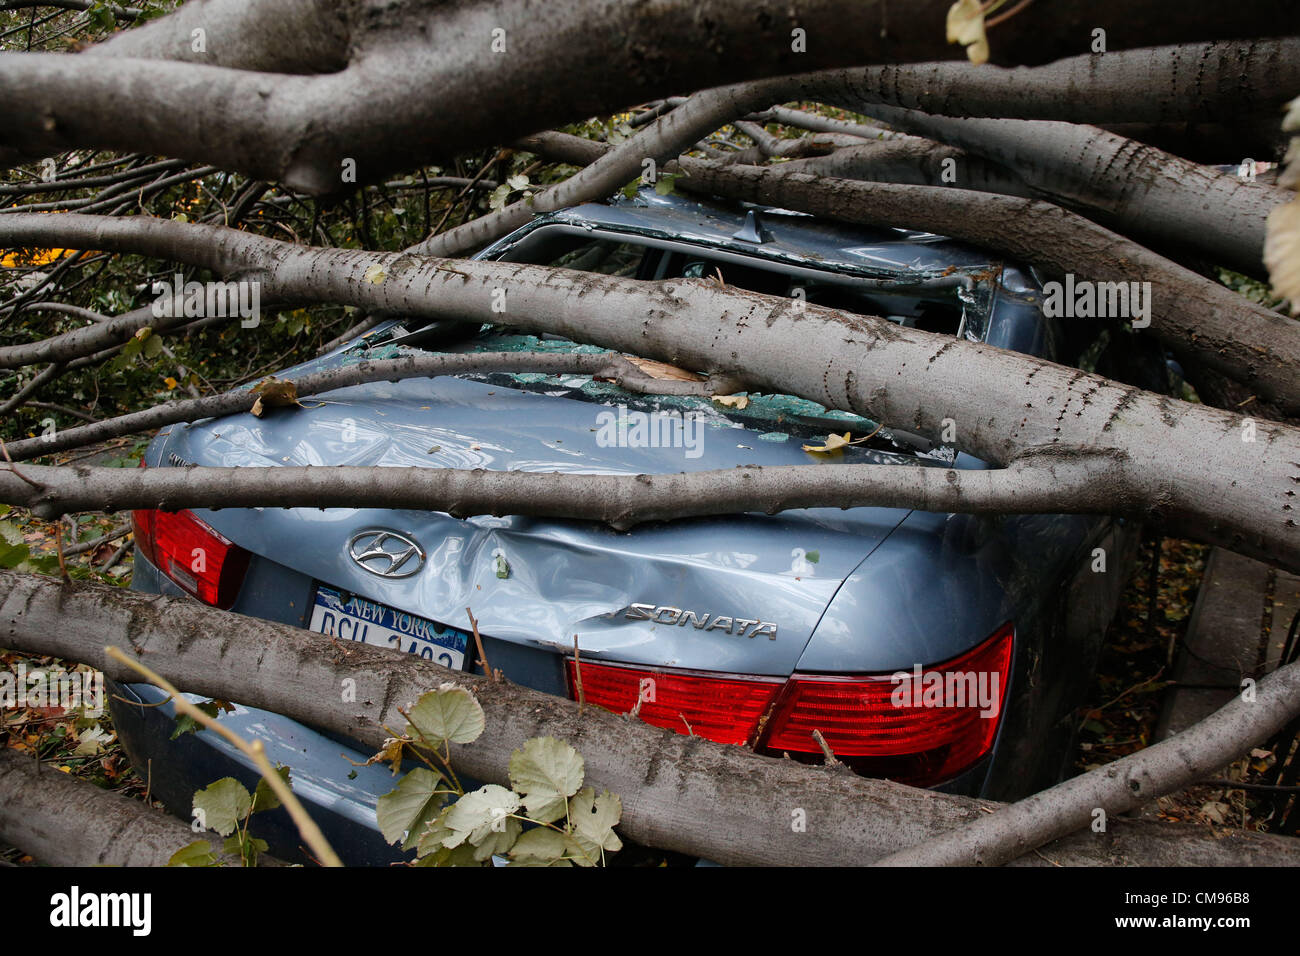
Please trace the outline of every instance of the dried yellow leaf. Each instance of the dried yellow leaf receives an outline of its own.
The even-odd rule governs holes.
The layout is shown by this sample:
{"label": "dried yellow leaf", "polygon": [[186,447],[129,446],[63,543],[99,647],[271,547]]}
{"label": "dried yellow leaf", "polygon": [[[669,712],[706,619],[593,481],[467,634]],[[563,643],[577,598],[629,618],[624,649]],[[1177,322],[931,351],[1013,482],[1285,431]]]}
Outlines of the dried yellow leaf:
{"label": "dried yellow leaf", "polygon": [[704,377],[669,364],[646,359],[637,356],[623,355],[625,359],[651,378],[658,380],[675,381],[703,381]]}
{"label": "dried yellow leaf", "polygon": [[1264,259],[1272,285],[1274,294],[1290,300],[1292,315],[1300,314],[1300,200],[1294,200],[1289,203],[1273,208],[1267,219]]}
{"label": "dried yellow leaf", "polygon": [[833,433],[828,436],[824,444],[820,446],[810,445],[802,445],[802,451],[818,454],[830,453],[854,443],[850,439],[852,434],[847,432],[842,436]]}
{"label": "dried yellow leaf", "polygon": [[957,0],[949,10],[946,17],[947,42],[952,43],[959,43],[965,46],[969,61],[976,65],[986,63],[989,57],[989,48],[985,31],[985,19],[981,3],[977,0]]}
{"label": "dried yellow leaf", "polygon": [[296,387],[293,382],[282,380],[269,376],[251,389],[259,395],[250,411],[256,417],[262,417],[267,407],[277,406],[300,405],[296,392]]}

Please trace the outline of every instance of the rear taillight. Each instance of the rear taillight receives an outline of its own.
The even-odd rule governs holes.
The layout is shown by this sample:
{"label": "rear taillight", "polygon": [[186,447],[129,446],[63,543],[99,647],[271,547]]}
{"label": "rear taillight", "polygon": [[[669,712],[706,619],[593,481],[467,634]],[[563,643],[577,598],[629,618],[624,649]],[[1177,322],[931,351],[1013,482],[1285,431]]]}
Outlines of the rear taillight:
{"label": "rear taillight", "polygon": [[[944,663],[893,674],[854,676],[796,676],[784,682],[775,679],[709,675],[587,663],[580,666],[585,701],[619,712],[628,712],[641,697],[640,716],[651,724],[725,743],[756,745],[758,750],[809,760],[821,759],[822,752],[812,734],[817,729],[834,755],[861,773],[929,787],[955,777],[989,753],[995,740],[1011,670],[1014,630],[1010,622],[974,650]],[[576,697],[573,661],[568,663],[572,697]]]}
{"label": "rear taillight", "polygon": [[987,754],[994,743],[1010,674],[1014,631],[1009,623],[978,647],[953,660],[908,672],[850,678],[809,676],[791,678],[758,744],[769,752],[814,755],[820,752],[811,732],[818,729],[832,752],[864,773],[920,785],[932,785],[957,776]]}
{"label": "rear taillight", "polygon": [[227,610],[233,605],[247,570],[251,554],[234,544],[189,511],[172,513],[153,510],[142,510],[131,513],[137,551],[185,591],[206,604]]}
{"label": "rear taillight", "polygon": [[[774,701],[784,683],[778,678],[737,678],[596,664],[584,662],[579,666],[584,701],[621,713],[632,710],[640,698],[639,717],[650,724],[728,744],[746,744],[753,738],[760,719]],[[574,661],[568,661],[572,697],[577,698]]]}

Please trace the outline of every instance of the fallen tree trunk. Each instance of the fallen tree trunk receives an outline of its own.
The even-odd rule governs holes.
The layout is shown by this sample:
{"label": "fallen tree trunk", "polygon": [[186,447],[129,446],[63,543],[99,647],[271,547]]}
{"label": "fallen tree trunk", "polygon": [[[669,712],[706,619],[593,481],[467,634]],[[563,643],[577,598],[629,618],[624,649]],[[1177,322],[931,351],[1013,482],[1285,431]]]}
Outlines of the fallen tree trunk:
{"label": "fallen tree trunk", "polygon": [[[633,364],[618,354],[497,352],[489,353],[410,355],[397,359],[379,360],[361,359],[336,368],[291,378],[297,398],[366,383],[487,371],[520,371],[588,374],[638,389],[652,384],[658,389],[677,388],[676,394],[685,394],[693,384],[697,394],[707,394],[708,381],[697,383],[648,381]],[[59,431],[51,435],[22,440],[5,446],[10,461],[21,461],[107,439],[159,428],[168,425],[252,410],[262,394],[254,388],[242,387],[226,392],[190,400],[173,401],[111,419]]]}
{"label": "fallen tree trunk", "polygon": [[949,185],[956,188],[1016,196],[1030,197],[1036,194],[1011,171],[954,147],[900,133],[896,138],[862,145],[843,147],[828,155],[797,159],[777,167],[782,174],[799,173],[823,177],[942,187]]}
{"label": "fallen tree trunk", "polygon": [[[921,434],[938,436],[953,422],[955,446],[995,465],[1007,465],[1030,453],[1127,462],[1126,487],[1141,497],[1149,513],[1195,531],[1195,537],[1300,570],[1300,529],[1292,515],[1300,458],[1300,430],[1278,423],[1249,421],[1232,414],[1119,385],[1094,375],[976,343],[896,326],[886,321],[718,286],[700,279],[645,282],[515,263],[447,261],[409,255],[298,247],[229,229],[153,220],[66,216],[3,216],[0,237],[21,233],[27,241],[51,241],[168,257],[238,273],[261,284],[264,295],[290,301],[338,302],[398,314],[501,322],[533,332],[548,332],[746,382],[752,388],[792,394]],[[504,292],[510,292],[506,314],[493,308]]]}
{"label": "fallen tree trunk", "polygon": [[[216,611],[188,600],[143,595],[101,585],[65,585],[53,579],[0,571],[0,645],[89,663],[118,680],[138,680],[136,673],[104,655],[105,642],[122,644],[167,679],[190,691],[278,712],[380,750],[390,728],[406,726],[398,708],[414,702],[421,693],[450,679],[472,690],[485,710],[486,730],[472,745],[452,747],[452,762],[460,771],[486,782],[506,783],[509,755],[531,737],[550,735],[568,741],[584,756],[588,784],[620,794],[624,806],[620,832],[641,843],[733,864],[806,865],[861,865],[978,819],[999,805],[780,760],[651,727],[594,707],[581,711],[576,703],[483,677],[448,670],[413,656],[338,640],[293,627]],[[1188,828],[1135,821],[1102,833],[1082,832],[1043,848],[1047,862],[1085,865],[1139,864],[1150,858],[1171,859],[1189,846]],[[1220,841],[1197,841],[1193,850],[1197,862],[1280,863],[1300,862],[1300,842],[1235,831]],[[790,826],[794,809],[805,811],[806,832]],[[344,702],[344,680],[355,681],[355,702]]]}
{"label": "fallen tree trunk", "polygon": [[572,177],[537,194],[430,237],[406,251],[438,256],[452,256],[482,246],[529,222],[535,215],[606,197],[644,174],[646,159],[653,164],[666,162],[692,146],[697,140],[730,121],[789,94],[791,87],[799,85],[797,79],[783,78],[702,91],[615,148],[600,143],[602,153]]}
{"label": "fallen tree trunk", "polygon": [[[540,8],[531,2],[351,2],[279,0],[274,5],[223,3],[179,11],[104,45],[102,55],[10,53],[0,80],[0,126],[7,134],[0,162],[80,148],[117,148],[180,155],[312,194],[332,193],[480,145],[501,141],[682,91],[862,63],[957,59],[965,53],[945,37],[949,0],[912,0],[904,14],[886,0],[804,0],[796,10],[780,0],[719,0],[641,4],[588,0]],[[1241,0],[1230,8],[1191,11],[1173,0],[1094,0],[1086,6],[1087,21],[1107,28],[1110,49],[1286,32],[1286,0]],[[1080,52],[1089,39],[1059,2],[1026,7],[989,33],[997,62],[1038,63]],[[312,22],[310,42],[286,41],[302,22]],[[195,51],[193,33],[197,20],[212,38]],[[348,161],[354,163],[355,180],[341,174]]]}
{"label": "fallen tree trunk", "polygon": [[1047,120],[1103,125],[1116,123],[1237,122],[1246,114],[1275,116],[1300,85],[1300,37],[1200,43],[1092,53],[1064,58],[1043,66],[1007,68],[954,61],[869,67],[856,76],[852,89],[856,102],[898,107],[940,116]]}
{"label": "fallen tree trunk", "polygon": [[0,466],[0,500],[26,507],[45,519],[88,510],[260,507],[369,507],[443,511],[456,517],[518,515],[598,521],[620,531],[651,521],[748,512],[775,513],[792,509],[823,506],[846,508],[872,506],[977,514],[1040,513],[1143,514],[1144,498],[1128,481],[1122,462],[1103,456],[1035,459],[1029,455],[1005,469],[973,470],[866,464],[754,467],[658,475],[578,475],[563,473],[391,467],[203,467],[131,469],[78,466]]}
{"label": "fallen tree trunk", "polygon": [[903,130],[973,152],[1009,169],[1035,189],[1123,233],[1190,250],[1213,261],[1251,275],[1264,276],[1263,249],[1267,217],[1273,209],[1293,198],[1288,190],[1240,179],[1091,126],[1041,121],[1005,119],[963,119],[858,103],[850,96],[838,96],[830,101],[864,111]]}
{"label": "fallen tree trunk", "polygon": [[[112,793],[46,766],[42,769],[34,757],[8,748],[0,751],[0,840],[27,852],[41,865],[68,867],[114,866],[165,866],[174,853],[203,836],[175,818],[136,799]],[[237,857],[223,853],[221,838],[209,834],[214,853],[225,865],[242,865]],[[264,865],[273,862],[263,856]]]}
{"label": "fallen tree trunk", "polygon": [[1040,200],[985,194],[964,189],[827,179],[784,168],[730,167],[682,158],[678,165],[689,174],[675,182],[685,190],[790,208],[841,221],[882,227],[903,226],[962,239],[1063,276],[1068,274],[1098,282],[1151,283],[1150,328],[1172,351],[1245,383],[1292,412],[1300,410],[1300,385],[1294,373],[1300,358],[1300,323],[1256,304],[1237,293],[1061,207]]}

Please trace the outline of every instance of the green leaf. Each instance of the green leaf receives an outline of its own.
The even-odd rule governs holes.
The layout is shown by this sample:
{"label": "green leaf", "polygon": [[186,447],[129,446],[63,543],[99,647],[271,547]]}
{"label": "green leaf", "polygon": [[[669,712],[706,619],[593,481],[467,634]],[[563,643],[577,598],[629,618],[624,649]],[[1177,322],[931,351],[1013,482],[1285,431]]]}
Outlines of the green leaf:
{"label": "green leaf", "polygon": [[675,181],[677,177],[673,174],[661,173],[655,185],[655,191],[657,195],[665,196],[673,193]]}
{"label": "green leaf", "polygon": [[147,358],[151,359],[160,354],[163,350],[163,342],[161,337],[152,333],[143,342],[142,349],[143,355]]}
{"label": "green leaf", "polygon": [[171,867],[203,867],[218,866],[219,862],[213,851],[211,841],[204,839],[200,839],[184,846],[170,857],[166,866]]}
{"label": "green leaf", "polygon": [[453,807],[449,805],[423,827],[418,837],[417,844],[417,855],[421,857],[435,853],[457,843],[454,832],[445,825],[445,819]]}
{"label": "green leaf", "polygon": [[630,200],[636,197],[639,187],[639,180],[634,180],[626,185],[622,190],[624,197]]}
{"label": "green leaf", "polygon": [[115,19],[113,14],[106,3],[97,2],[86,10],[91,25],[100,30],[112,30],[115,26]]}
{"label": "green leaf", "polygon": [[[252,813],[275,809],[281,806],[281,802],[265,778],[259,780],[254,792],[251,810]],[[287,786],[290,781],[290,768],[286,766],[277,766],[276,772]]]}
{"label": "green leaf", "polygon": [[[441,822],[452,834],[442,840],[443,845],[449,847],[458,846],[467,840],[477,848],[476,858],[485,859],[499,847],[503,853],[518,836],[521,828],[518,821],[508,817],[519,809],[520,801],[519,795],[501,786],[490,784],[463,796],[449,808]],[[485,846],[491,848],[485,855],[479,856]]]}
{"label": "green leaf", "polygon": [[18,567],[29,557],[29,548],[25,543],[16,545],[0,545],[0,568],[11,569]]}
{"label": "green leaf", "polygon": [[498,578],[503,579],[509,578],[511,571],[510,565],[503,554],[497,554],[495,560],[495,573]]}
{"label": "green leaf", "polygon": [[[177,713],[175,719],[175,726],[169,739],[174,740],[184,734],[196,733],[203,729],[201,724],[192,717],[184,713]],[[216,718],[221,710],[230,708],[229,703],[213,700],[196,703],[196,708],[211,717]]]}
{"label": "green leaf", "polygon": [[237,833],[224,840],[223,850],[227,854],[241,858],[245,866],[251,867],[256,865],[259,855],[267,851],[268,845],[265,841],[251,836],[245,840],[241,840],[241,835]]}
{"label": "green leaf", "polygon": [[409,849],[417,843],[425,824],[440,812],[447,795],[444,791],[442,775],[436,771],[417,767],[405,775],[394,790],[380,797],[377,802],[377,821],[384,838],[390,843],[395,843],[406,835],[402,849]]}
{"label": "green leaf", "polygon": [[566,815],[568,798],[574,795],[581,786],[584,778],[584,760],[571,745],[552,737],[532,738],[512,754],[509,763],[509,777],[513,788],[521,794],[530,819],[547,824]]}
{"label": "green leaf", "polygon": [[174,728],[169,739],[174,740],[184,734],[195,733],[201,728],[196,720],[188,714],[181,713],[176,715],[174,724]]}
{"label": "green leaf", "polygon": [[424,693],[408,713],[407,734],[412,737],[421,737],[432,746],[441,747],[447,741],[460,744],[470,743],[478,738],[485,728],[484,714],[476,698],[468,690],[446,682],[436,690]]}
{"label": "green leaf", "polygon": [[235,778],[226,777],[195,793],[193,800],[193,810],[202,812],[202,819],[206,828],[213,830],[222,836],[229,836],[248,814],[251,806],[251,795]]}
{"label": "green leaf", "polygon": [[536,827],[523,834],[515,843],[509,854],[511,865],[520,866],[572,866],[571,862],[566,858],[573,848],[570,840],[564,834],[546,827]]}
{"label": "green leaf", "polygon": [[621,839],[612,831],[621,818],[621,799],[606,789],[598,797],[592,787],[584,787],[570,801],[570,817],[573,839],[581,849],[583,856],[594,863],[601,860],[601,851],[616,852],[622,848]]}
{"label": "green leaf", "polygon": [[418,858],[414,865],[424,867],[480,867],[485,864],[475,857],[476,849],[472,844],[466,843],[453,848],[439,846],[431,852]]}
{"label": "green leaf", "polygon": [[819,563],[820,557],[819,551],[807,551],[805,554],[806,559],[811,563]]}
{"label": "green leaf", "polygon": [[489,204],[492,210],[498,211],[504,208],[512,191],[508,184],[501,184],[494,189],[490,195]]}

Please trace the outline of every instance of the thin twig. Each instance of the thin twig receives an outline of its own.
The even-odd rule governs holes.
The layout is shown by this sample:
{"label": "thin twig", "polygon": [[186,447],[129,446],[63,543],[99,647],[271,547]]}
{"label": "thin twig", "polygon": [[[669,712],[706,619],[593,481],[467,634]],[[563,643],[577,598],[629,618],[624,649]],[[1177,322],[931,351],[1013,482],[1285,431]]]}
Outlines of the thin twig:
{"label": "thin twig", "polygon": [[30,486],[39,490],[42,486],[25,476],[17,469],[12,460],[3,439],[0,439],[0,451],[8,464],[8,470],[10,471]]}
{"label": "thin twig", "polygon": [[325,866],[342,867],[343,864],[316,824],[265,755],[265,749],[260,739],[250,743],[185,699],[175,687],[145,665],[127,656],[117,646],[109,646],[104,649],[107,656],[137,671],[150,682],[172,695],[177,709],[205,727],[217,733],[250,758],[297,826],[301,836]]}
{"label": "thin twig", "polygon": [[476,620],[469,607],[466,607],[466,612],[470,622],[479,658],[479,663],[487,677],[495,683],[498,679],[496,673],[491,669],[485,652],[483,646]]}
{"label": "thin twig", "polygon": [[831,749],[818,729],[812,730],[812,736],[824,755],[826,760],[826,766],[831,768],[844,766],[844,764],[836,758]]}
{"label": "thin twig", "polygon": [[[579,647],[578,636],[575,632],[574,637],[574,653],[575,679],[578,703],[580,716],[584,710],[585,701],[581,673],[581,667],[579,653]],[[638,697],[638,707],[639,705],[639,695]]]}
{"label": "thin twig", "polygon": [[64,583],[71,584],[71,579],[68,573],[66,559],[63,546],[63,539],[64,523],[61,516],[56,524],[55,531],[55,540],[59,564],[61,573],[61,577]]}

